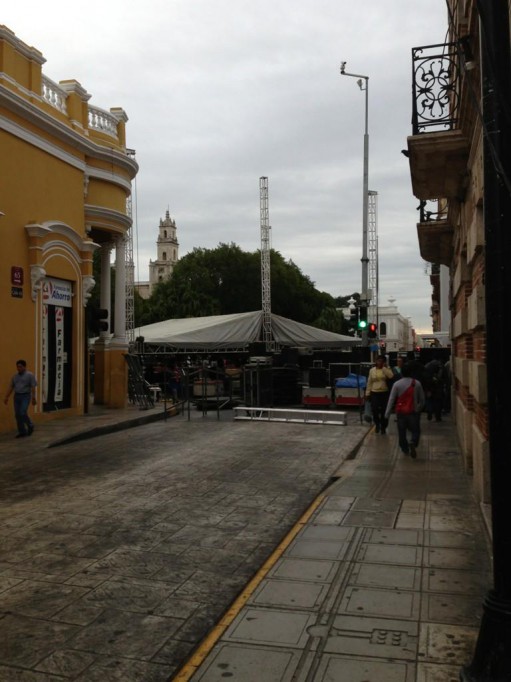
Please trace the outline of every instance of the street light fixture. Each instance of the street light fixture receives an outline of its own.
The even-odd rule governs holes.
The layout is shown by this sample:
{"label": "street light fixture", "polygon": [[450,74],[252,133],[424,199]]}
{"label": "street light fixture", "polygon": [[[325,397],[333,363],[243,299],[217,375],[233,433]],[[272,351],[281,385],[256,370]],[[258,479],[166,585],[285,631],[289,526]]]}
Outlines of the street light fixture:
{"label": "street light fixture", "polygon": [[[368,265],[369,261],[368,254],[368,199],[369,195],[368,186],[369,135],[368,132],[368,85],[369,77],[359,74],[345,72],[346,62],[341,62],[340,71],[341,75],[357,78],[357,83],[361,91],[365,92],[365,117],[364,140],[363,173],[363,215],[362,230],[363,234],[362,255],[362,281],[361,304],[369,305],[370,299],[368,289]],[[368,345],[366,332],[363,336],[363,346]]]}

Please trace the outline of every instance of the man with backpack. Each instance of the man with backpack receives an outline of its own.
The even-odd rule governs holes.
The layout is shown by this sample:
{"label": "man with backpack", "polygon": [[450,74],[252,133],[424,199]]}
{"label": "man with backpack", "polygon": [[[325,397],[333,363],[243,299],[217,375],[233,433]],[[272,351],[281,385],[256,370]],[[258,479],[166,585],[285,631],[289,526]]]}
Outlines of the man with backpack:
{"label": "man with backpack", "polygon": [[[395,410],[400,448],[405,455],[409,455],[415,459],[417,455],[416,451],[420,438],[420,415],[425,403],[425,395],[421,382],[411,377],[411,367],[406,363],[401,369],[401,378],[393,384],[390,394],[384,418],[388,419],[395,402]],[[408,444],[407,431],[411,432],[411,442]]]}

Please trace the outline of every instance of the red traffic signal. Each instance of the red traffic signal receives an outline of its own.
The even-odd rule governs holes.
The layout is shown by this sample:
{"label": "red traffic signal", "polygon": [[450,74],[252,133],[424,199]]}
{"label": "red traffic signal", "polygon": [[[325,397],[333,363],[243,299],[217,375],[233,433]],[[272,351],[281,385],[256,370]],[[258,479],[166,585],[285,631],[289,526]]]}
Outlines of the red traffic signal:
{"label": "red traffic signal", "polygon": [[373,322],[372,322],[368,324],[368,338],[376,338],[377,336],[377,324]]}

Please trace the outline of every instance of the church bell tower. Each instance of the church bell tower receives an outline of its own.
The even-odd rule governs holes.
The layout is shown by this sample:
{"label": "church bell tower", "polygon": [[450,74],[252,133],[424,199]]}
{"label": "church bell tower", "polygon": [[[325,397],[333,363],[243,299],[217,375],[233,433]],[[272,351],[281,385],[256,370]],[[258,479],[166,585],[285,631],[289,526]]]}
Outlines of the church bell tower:
{"label": "church bell tower", "polygon": [[170,217],[169,210],[166,210],[165,219],[160,219],[159,229],[159,233],[157,241],[157,259],[149,262],[149,277],[151,291],[156,284],[169,278],[172,274],[175,265],[179,256],[179,245],[176,235],[176,222]]}

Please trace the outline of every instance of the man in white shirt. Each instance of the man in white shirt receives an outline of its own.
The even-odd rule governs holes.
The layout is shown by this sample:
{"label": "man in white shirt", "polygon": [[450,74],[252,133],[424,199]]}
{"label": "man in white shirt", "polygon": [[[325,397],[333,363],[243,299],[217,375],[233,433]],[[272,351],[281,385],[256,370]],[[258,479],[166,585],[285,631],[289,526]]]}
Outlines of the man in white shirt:
{"label": "man in white shirt", "polygon": [[29,436],[33,433],[34,426],[28,414],[28,409],[31,401],[34,406],[36,403],[36,393],[35,391],[37,384],[34,374],[26,369],[26,361],[21,359],[16,362],[17,373],[12,377],[9,389],[3,401],[7,406],[10,395],[14,392],[14,409],[18,430],[17,438]]}

